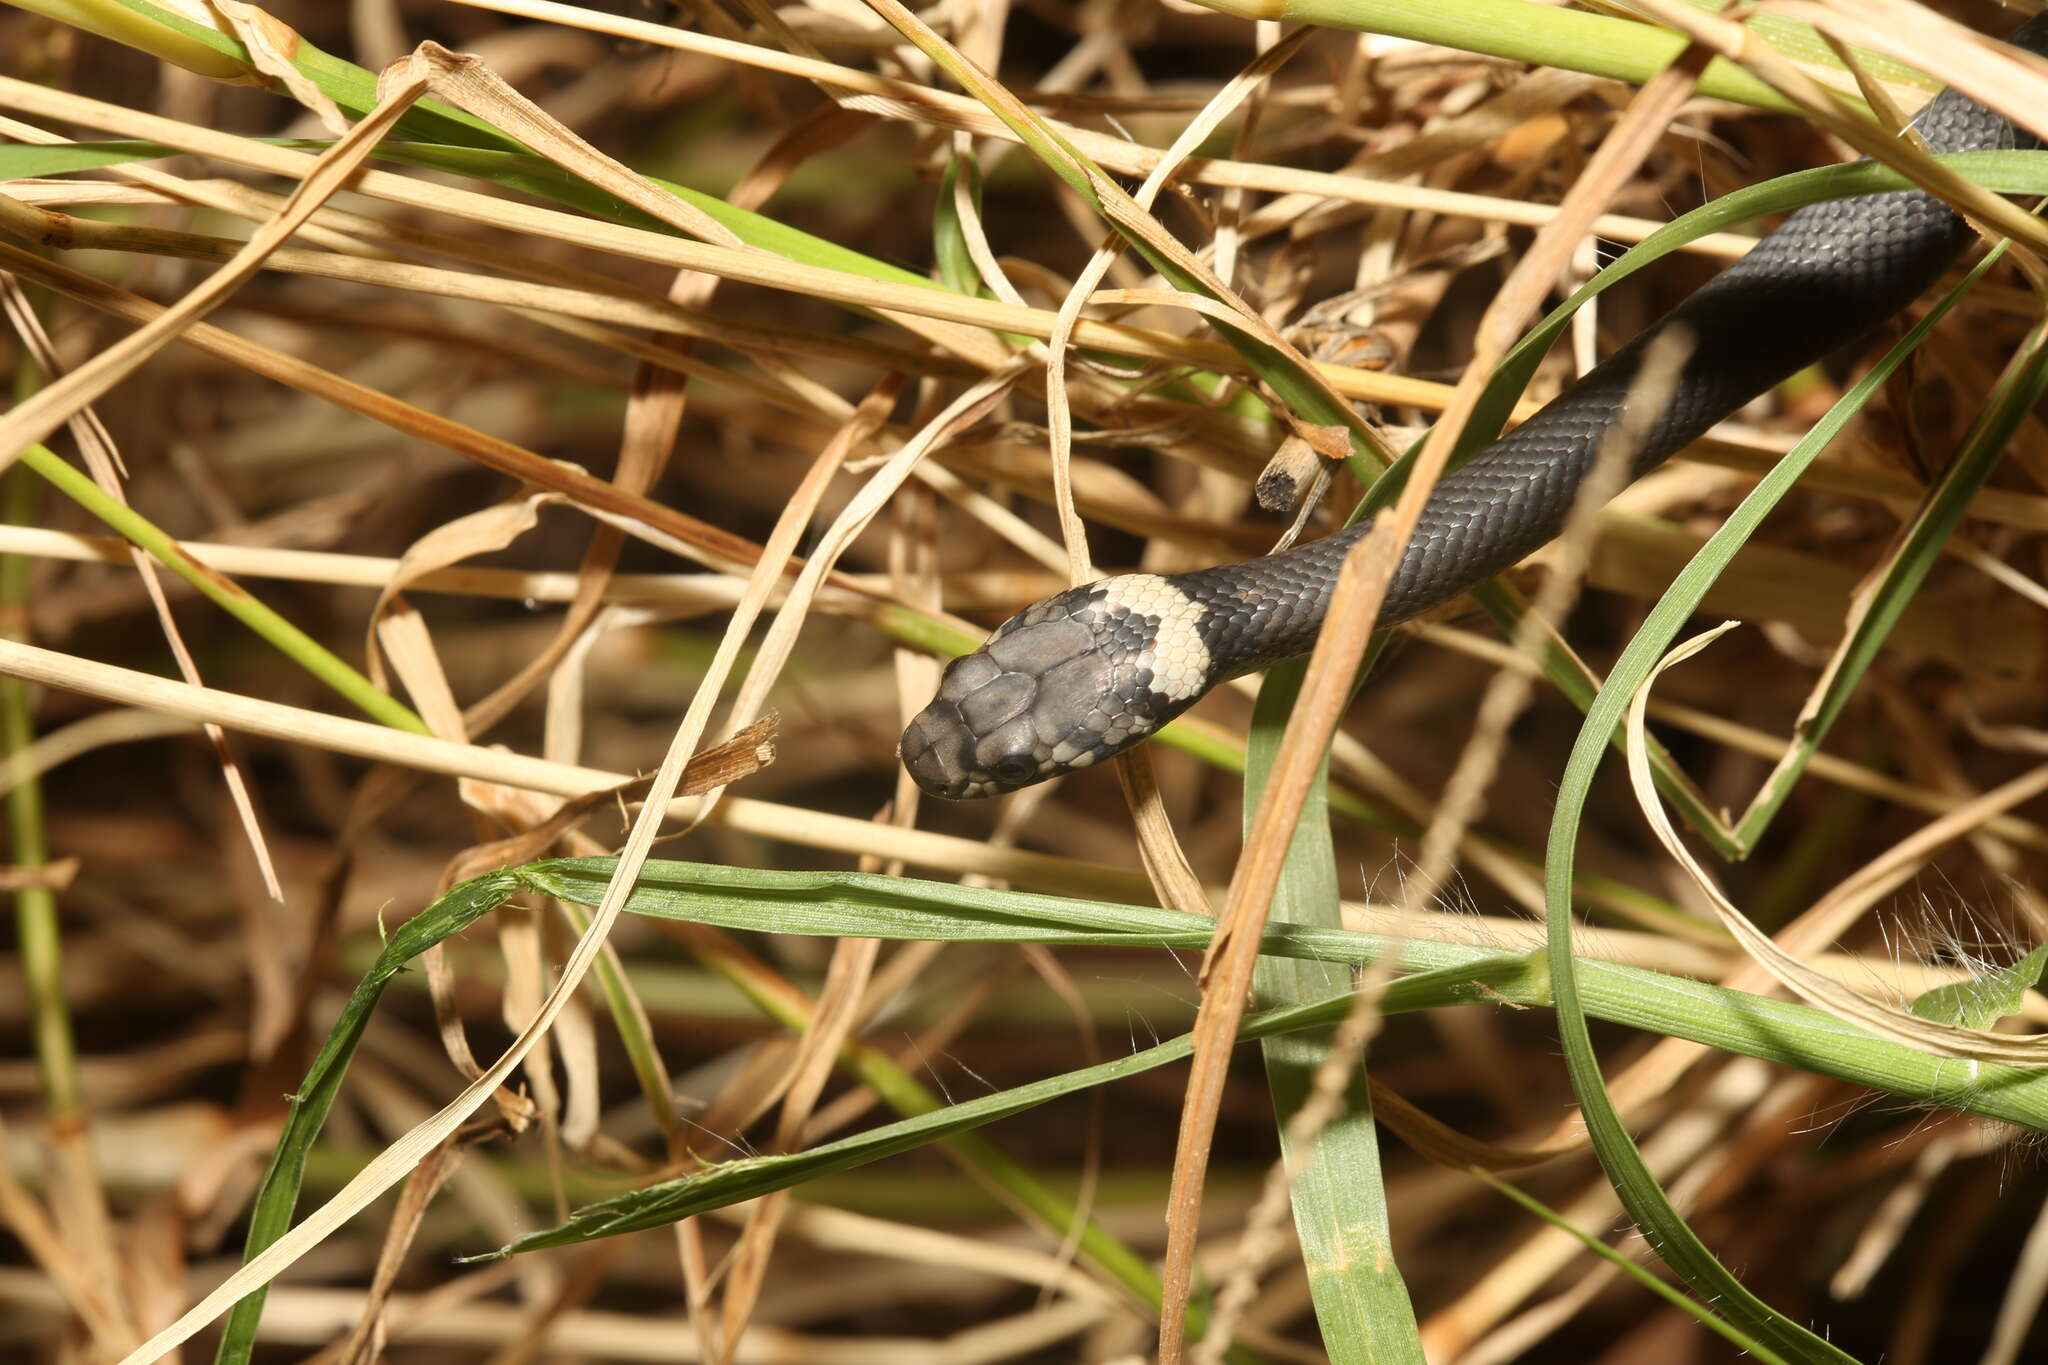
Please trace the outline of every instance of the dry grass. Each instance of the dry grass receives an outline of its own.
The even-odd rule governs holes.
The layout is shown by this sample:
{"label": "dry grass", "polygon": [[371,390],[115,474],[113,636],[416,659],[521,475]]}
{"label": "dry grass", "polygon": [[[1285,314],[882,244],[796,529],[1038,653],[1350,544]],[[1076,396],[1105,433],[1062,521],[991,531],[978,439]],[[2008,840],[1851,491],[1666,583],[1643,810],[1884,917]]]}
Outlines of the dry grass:
{"label": "dry grass", "polygon": [[[1441,412],[1444,454],[1491,361],[1605,243],[1632,243],[1705,198],[1843,154],[1816,124],[1696,95],[1689,66],[1645,88],[1381,37],[1265,26],[1180,5],[582,7],[510,0],[277,1],[269,15],[386,79],[378,114],[347,117],[290,65],[289,31],[222,4],[274,58],[280,93],[224,83],[0,5],[0,148],[144,138],[177,156],[0,183],[11,407],[0,412],[0,452],[47,440],[162,538],[147,556],[17,466],[0,528],[0,699],[19,916],[0,991],[0,1355],[117,1361],[228,1281],[286,1100],[380,942],[455,878],[507,861],[623,848],[739,868],[853,868],[1227,913],[1208,971],[1164,953],[764,936],[540,905],[495,913],[391,988],[327,1126],[257,1339],[260,1360],[1118,1361],[1160,1350],[1160,1318],[968,1150],[932,1147],[672,1228],[483,1266],[456,1265],[608,1194],[743,1153],[803,1150],[886,1118],[889,1067],[959,1100],[1198,1030],[1196,1062],[1028,1113],[982,1133],[1036,1185],[1088,1210],[1177,1293],[1218,1284],[1241,1352],[1268,1361],[1324,1359],[1262,1072],[1236,1039],[1263,923],[1320,756],[1330,755],[1335,877],[1354,923],[1391,936],[1531,949],[1553,795],[1582,714],[1467,604],[1401,633],[1346,710],[1370,604],[1326,639],[1249,840],[1239,776],[1252,685],[1221,689],[1125,789],[1101,770],[991,806],[922,803],[892,755],[944,652],[1067,581],[1071,569],[1169,571],[1263,552],[1286,527],[1249,496],[1275,449],[1353,449],[1343,428],[1271,421],[1217,321],[1295,351],[1394,448]],[[1720,894],[1778,940],[1755,951],[1811,999],[1938,1052],[1953,1036],[1902,1012],[1922,991],[2041,941],[2048,426],[2030,418],[1754,856],[1713,867]],[[1612,1094],[1664,1188],[1751,1289],[1862,1360],[2016,1360],[2041,1352],[2040,1180],[2018,1130],[1892,1105],[1817,1073],[1620,1029],[1599,1034]],[[1732,1348],[1447,1162],[1543,1160],[1520,1183],[1596,1237],[1617,1219],[1542,1010],[1438,1010],[1376,1018],[1373,977],[1346,1035],[1382,1094],[1385,1214],[1418,1327],[1383,1358],[1444,1362],[1712,1360]],[[2040,310],[2029,270],[2006,268],[1950,318],[1722,576],[1703,611],[1752,624],[1661,681],[1645,712],[1710,807],[1742,808],[1787,750],[1859,600]],[[1846,356],[1763,400],[1518,573],[1562,631],[1596,671],[1612,662],[1679,565],[1859,370]],[[1651,831],[1613,762],[1578,834],[1585,955],[1770,990]],[[600,219],[522,186],[374,158],[374,143],[419,98],[457,106],[538,150],[619,209]],[[1784,12],[2008,104],[2038,108],[2042,79],[1902,0],[1799,1]],[[1639,328],[1746,240],[1717,232],[1583,312],[1527,401]],[[705,191],[846,250],[785,250],[644,176]],[[1038,138],[1113,175],[1093,203],[1037,163]],[[1747,52],[1798,104],[1856,81]],[[1177,289],[1109,237],[1099,208],[1211,291]],[[2033,243],[2040,222],[1967,185],[1973,214]],[[1362,490],[1340,469],[1303,534],[1329,531]],[[367,722],[324,686],[357,675],[390,695]],[[996,79],[975,98],[933,64],[949,45]],[[1303,1144],[1342,1106],[1341,1065],[1290,1137]],[[1666,18],[1735,53],[1732,31],[1677,5]],[[2031,1062],[2036,1043],[1983,1039],[1961,1056]],[[219,1311],[207,1308],[185,1353],[211,1351]],[[939,261],[983,288],[927,288]],[[1915,92],[1865,81],[1881,111]]]}

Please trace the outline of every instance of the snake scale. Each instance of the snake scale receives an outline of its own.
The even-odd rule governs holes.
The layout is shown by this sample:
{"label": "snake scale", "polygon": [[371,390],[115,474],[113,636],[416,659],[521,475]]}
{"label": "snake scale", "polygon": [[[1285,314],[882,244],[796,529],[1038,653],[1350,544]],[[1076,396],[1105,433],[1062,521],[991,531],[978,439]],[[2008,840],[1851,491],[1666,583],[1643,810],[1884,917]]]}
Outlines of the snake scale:
{"label": "snake scale", "polygon": [[[1646,350],[1660,334],[1683,327],[1692,346],[1683,370],[1636,448],[1631,477],[1639,477],[1750,400],[1904,310],[1958,259],[1972,233],[1939,198],[1914,190],[1817,203],[1798,211],[1736,262],[1519,426],[1437,482],[1398,567],[1375,625],[1386,627],[1453,598],[1479,580],[1516,562],[1558,535],[1607,431],[1619,421]],[[1107,758],[1144,739],[1224,680],[1313,648],[1343,559],[1368,528],[1361,524],[1277,554],[1176,575],[1126,574],[1071,589],[1026,608],[999,627],[979,649],[948,664],[937,696],[905,730],[898,752],[919,787],[937,797],[960,799],[1005,793]],[[1952,89],[1931,102],[1914,123],[1932,152],[1945,153],[2037,145],[2005,118]],[[2008,41],[2048,56],[2048,14],[2027,23]]]}

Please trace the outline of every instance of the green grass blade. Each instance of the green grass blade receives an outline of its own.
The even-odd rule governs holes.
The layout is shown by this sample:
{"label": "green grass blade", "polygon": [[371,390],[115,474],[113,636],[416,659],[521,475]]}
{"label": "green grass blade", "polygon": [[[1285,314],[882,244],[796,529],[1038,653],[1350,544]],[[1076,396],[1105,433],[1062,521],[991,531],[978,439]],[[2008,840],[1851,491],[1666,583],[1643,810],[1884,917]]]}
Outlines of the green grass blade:
{"label": "green grass blade", "polygon": [[[1169,910],[847,872],[746,869],[655,859],[647,864],[626,908],[631,913],[703,923],[740,931],[910,941],[1002,943],[1200,950],[1213,935],[1213,919]],[[1577,978],[1585,1013],[1607,1021],[1835,1078],[1923,1103],[1952,1108],[2048,1131],[2048,1075],[2008,1066],[1941,1059],[1871,1035],[1819,1010],[1638,968],[1592,960],[1578,963]],[[1286,924],[1269,924],[1262,946],[1264,953],[1360,968],[1393,951],[1407,972],[1467,971],[1493,960],[1522,960],[1522,954],[1505,949]],[[540,894],[591,905],[603,894],[612,858],[548,860],[516,870]],[[1495,987],[1497,995],[1519,1005],[1548,1006],[1552,1001],[1546,981],[1533,978]]]}
{"label": "green grass blade", "polygon": [[0,182],[29,178],[48,178],[85,170],[165,158],[179,154],[173,149],[147,142],[124,140],[102,142],[47,145],[0,142]]}
{"label": "green grass blade", "polygon": [[[1733,192],[1680,216],[1615,259],[1558,306],[1512,348],[1490,380],[1452,458],[1453,467],[1476,455],[1499,436],[1541,361],[1578,309],[1626,278],[1699,237],[1819,201],[1908,188],[1906,180],[1876,162],[1858,162],[1794,173]],[[1685,821],[1724,858],[1742,858],[1754,845],[1757,830],[1731,826],[1654,739],[1651,760],[1660,790]],[[1941,159],[1979,184],[2007,193],[2048,192],[2048,151],[1954,153]],[[1601,681],[1570,649],[1554,638],[1547,640],[1540,662],[1545,677],[1582,711],[1590,705]],[[1520,597],[1496,577],[1474,586],[1472,596],[1511,639],[1525,609]],[[1391,504],[1406,479],[1419,443],[1372,486],[1351,519],[1363,520]]]}
{"label": "green grass blade", "polygon": [[1794,740],[1741,820],[1738,833],[1745,847],[1753,847],[1767,830],[1926,577],[1970,504],[1992,474],[2021,423],[2039,407],[2048,379],[2048,326],[2038,325],[1998,382],[1957,456],[1921,502],[1885,572],[1853,617],[1850,631],[1835,651],[1821,691],[1802,715]]}
{"label": "green grass blade", "polygon": [[1578,826],[1595,774],[1635,690],[1642,684],[1717,575],[1830,440],[1992,262],[1988,257],[1889,352],[1744,499],[1659,601],[1622,654],[1588,712],[1560,785],[1545,874],[1549,951],[1559,1028],[1569,1072],[1593,1143],[1624,1206],[1660,1255],[1698,1294],[1719,1306],[1735,1324],[1794,1361],[1844,1361],[1850,1358],[1755,1297],[1700,1242],[1653,1178],[1608,1096],[1587,1027],[1587,1005],[1571,952],[1571,888]]}
{"label": "green grass blade", "polygon": [[[19,5],[102,35],[215,79],[240,80],[256,69],[247,48],[233,38],[147,0],[11,0]],[[325,53],[297,34],[288,60],[343,110],[358,117],[375,107],[377,77],[363,68]],[[434,100],[422,100],[396,124],[396,136],[513,149],[520,145],[482,120]]]}
{"label": "green grass blade", "polygon": [[941,282],[954,292],[971,295],[980,292],[983,284],[978,266],[967,244],[966,232],[955,201],[960,178],[965,175],[968,197],[978,215],[983,201],[982,179],[977,162],[970,156],[955,154],[947,162],[934,203],[933,244],[934,260]]}
{"label": "green grass blade", "polygon": [[[564,1225],[526,1237],[481,1260],[661,1226],[920,1147],[1054,1100],[1186,1059],[1192,1052],[1192,1034],[1186,1034],[1117,1059],[953,1105],[942,1110],[893,1123],[797,1153],[739,1160],[590,1205]],[[1394,1013],[1473,999],[1476,981],[1503,982],[1531,971],[1530,959],[1496,954],[1493,959],[1398,981],[1389,989],[1383,1007]],[[1348,994],[1304,1005],[1266,1012],[1247,1020],[1240,1036],[1249,1040],[1328,1026],[1341,1019],[1351,1003]]]}
{"label": "green grass blade", "polygon": [[[376,149],[379,158],[470,177],[651,231],[681,236],[677,228],[631,207],[539,156],[525,152],[387,140]],[[687,202],[732,231],[747,244],[799,262],[888,282],[935,290],[944,289],[923,275],[889,264],[759,214],[735,206],[715,196],[655,176],[642,175],[651,184]]]}
{"label": "green grass blade", "polygon": [[[373,153],[380,159],[469,177],[642,229],[677,235],[677,228],[638,210],[530,152],[387,139]],[[649,175],[648,182],[694,206],[735,232],[745,243],[805,264],[927,289],[944,288],[919,274],[878,260],[689,187]],[[182,155],[177,149],[138,140],[46,145],[0,143],[0,180],[49,176]],[[270,144],[317,152],[330,145],[324,141],[271,139]]]}
{"label": "green grass blade", "polygon": [[[1268,1085],[1286,1157],[1298,1167],[1291,1194],[1296,1225],[1324,1350],[1336,1365],[1400,1362],[1421,1365],[1424,1359],[1413,1307],[1392,1251],[1391,1227],[1369,1090],[1362,1070],[1353,1076],[1345,1110],[1316,1136],[1305,1153],[1291,1150],[1288,1126],[1309,1096],[1315,1072],[1329,1052],[1328,1032],[1302,1032],[1273,1036],[1262,1043]],[[1269,922],[1341,929],[1341,904],[1327,802],[1327,760],[1316,773],[1273,899]],[[1247,829],[1262,794],[1304,671],[1298,661],[1272,670],[1259,695],[1248,747],[1243,812]],[[1255,1001],[1264,1008],[1285,1008],[1341,994],[1350,988],[1350,972],[1334,964],[1262,955],[1254,971]]]}
{"label": "green grass blade", "polygon": [[[289,1227],[303,1181],[306,1158],[337,1095],[349,1063],[386,984],[410,960],[499,907],[524,885],[515,872],[503,871],[477,878],[451,890],[392,934],[372,969],[355,989],[289,1105],[285,1125],[252,1207],[244,1261],[276,1242]],[[217,1365],[245,1365],[250,1358],[266,1292],[259,1290],[242,1299],[227,1317],[216,1355]]]}
{"label": "green grass blade", "polygon": [[[11,892],[24,998],[45,1120],[55,1130],[84,1130],[88,1117],[71,1010],[64,982],[64,920],[55,888],[29,878]],[[25,772],[10,783],[5,795],[6,846],[12,863],[24,869],[42,870],[50,863],[49,834],[42,779]],[[0,761],[12,766],[35,741],[35,690],[21,678],[0,678]],[[26,555],[0,555],[0,636],[25,640],[30,631],[31,561]],[[28,470],[14,470],[0,477],[0,518],[13,525],[35,525],[39,520],[42,487]],[[29,370],[25,364],[18,383],[25,391]]]}
{"label": "green grass blade", "polygon": [[[246,1256],[253,1257],[286,1230],[303,1181],[306,1156],[343,1077],[369,1012],[392,976],[408,959],[501,905],[512,890],[534,888],[542,878],[528,869],[490,874],[452,890],[393,937],[365,977],[301,1087],[257,1198]],[[1149,1263],[1094,1220],[1082,1218],[1073,1204],[981,1136],[962,1132],[945,1138],[955,1156],[983,1182],[1033,1213],[1061,1237],[1073,1236],[1077,1253],[1155,1311],[1162,1299],[1159,1279]],[[943,1101],[883,1053],[855,1042],[842,1051],[841,1064],[900,1114],[915,1116],[939,1112]],[[640,1035],[639,1017],[601,961],[600,972],[622,1036],[651,1099],[667,1095],[666,1076],[651,1073],[655,1060],[652,1040]],[[262,1295],[251,1295],[235,1309],[224,1341],[237,1344],[222,1360],[244,1360],[261,1314]],[[732,978],[743,994],[767,1015],[794,1031],[808,1023],[781,996],[751,990],[752,981]],[[604,889],[571,878],[565,880],[590,895],[559,898],[574,920],[579,905],[592,905]],[[1204,1311],[1190,1310],[1189,1331],[1198,1333],[1207,1321]],[[1457,968],[1466,974],[1497,970],[1484,962]],[[1250,1365],[1250,1355],[1233,1351],[1231,1360]],[[586,870],[596,863],[571,861],[571,870]]]}
{"label": "green grass blade", "polygon": [[139,546],[326,686],[382,725],[424,735],[429,729],[410,709],[372,684],[369,679],[231,580],[191,559],[171,537],[42,445],[32,445],[21,452],[19,461],[130,542]]}
{"label": "green grass blade", "polygon": [[[1774,49],[1806,65],[1847,72],[1841,58],[1811,26],[1774,14],[1752,13],[1743,20],[1748,31],[1763,36]],[[1883,82],[1936,91],[1942,88],[1939,80],[1889,56],[1859,47],[1851,48],[1863,70]],[[1720,0],[1684,0],[1689,5],[1706,13],[1720,13],[1727,8]],[[1636,8],[1627,0],[1620,0],[1619,8],[1632,11]],[[1644,16],[1644,22],[1655,23],[1654,19]]]}
{"label": "green grass blade", "polygon": [[[1688,824],[1722,857],[1736,857],[1741,849],[1734,832],[1715,805],[1688,776],[1660,741],[1649,738],[1651,769],[1659,791]],[[1546,631],[1540,645],[1539,665],[1545,678],[1571,703],[1583,711],[1591,705],[1602,680],[1554,631]],[[1496,577],[1474,586],[1470,593],[1508,640],[1516,639],[1528,606],[1523,596],[1504,581]]]}
{"label": "green grass blade", "polygon": [[[1550,312],[1511,349],[1488,384],[1461,438],[1453,467],[1497,439],[1547,351],[1582,306],[1644,268],[1696,239],[1819,202],[1913,188],[1903,177],[1881,163],[1862,161],[1792,173],[1734,191],[1681,215],[1625,251]],[[1951,153],[1934,158],[1984,188],[2007,194],[2048,194],[2048,150]],[[1412,456],[1393,467],[1373,486],[1358,516],[1369,516],[1394,501],[1412,466]]]}
{"label": "green grass blade", "polygon": [[1591,1252],[1610,1262],[1622,1273],[1728,1340],[1738,1351],[1769,1364],[1784,1365],[1784,1358],[1653,1274],[1647,1268],[1594,1237],[1525,1192],[1481,1168],[1473,1168],[1472,1174],[1518,1205],[1581,1242]]}
{"label": "green grass blade", "polygon": [[[1203,0],[1206,7],[1248,19],[1296,22],[1346,30],[1369,32],[1640,84],[1669,66],[1686,48],[1686,40],[1679,35],[1646,23],[1515,0],[1353,0]],[[1777,111],[1795,108],[1768,85],[1739,66],[1717,57],[1700,75],[1699,94]]]}

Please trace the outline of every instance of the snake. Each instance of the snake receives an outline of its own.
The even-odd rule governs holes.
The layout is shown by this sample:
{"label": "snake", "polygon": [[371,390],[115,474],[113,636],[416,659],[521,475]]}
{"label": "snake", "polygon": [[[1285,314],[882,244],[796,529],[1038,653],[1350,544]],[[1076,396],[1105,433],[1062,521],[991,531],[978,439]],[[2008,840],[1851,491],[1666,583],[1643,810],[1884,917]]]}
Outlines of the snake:
{"label": "snake", "polygon": [[[1639,478],[1754,398],[1901,313],[1957,260],[1974,234],[1945,202],[1924,190],[1901,190],[1815,203],[1793,213],[1749,251],[1507,434],[1440,478],[1431,490],[1373,623],[1381,630],[1455,598],[1477,582],[1518,562],[1560,533],[1609,431],[1622,421],[1647,353],[1659,337],[1682,328],[1691,349],[1653,416],[1631,424],[1629,479]],[[1017,612],[974,650],[946,665],[935,697],[905,729],[897,753],[918,787],[936,797],[957,800],[1003,794],[1100,762],[1151,736],[1219,683],[1313,649],[1346,555],[1371,528],[1365,521],[1274,554],[1185,573],[1119,575],[1068,589]],[[1929,151],[1946,153],[2036,146],[2038,142],[2001,115],[1952,88],[1933,99],[1913,122]],[[2048,56],[2048,14],[2027,23],[2008,42]]]}

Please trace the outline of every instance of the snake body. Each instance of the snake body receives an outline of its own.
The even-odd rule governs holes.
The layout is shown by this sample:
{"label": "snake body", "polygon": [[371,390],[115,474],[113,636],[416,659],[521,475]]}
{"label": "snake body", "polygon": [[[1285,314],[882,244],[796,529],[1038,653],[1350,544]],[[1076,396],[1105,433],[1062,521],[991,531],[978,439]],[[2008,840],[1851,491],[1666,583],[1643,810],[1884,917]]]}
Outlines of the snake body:
{"label": "snake body", "polygon": [[[1512,431],[1437,482],[1387,592],[1377,626],[1389,626],[1456,596],[1479,580],[1511,565],[1558,535],[1606,434],[1620,419],[1648,348],[1659,335],[1682,327],[1691,345],[1686,365],[1635,448],[1631,478],[1639,477],[1756,396],[1902,311],[1936,281],[1967,245],[1971,231],[1940,199],[1920,191],[1900,191],[1812,205],[1793,214],[1742,258]],[[981,648],[949,664],[936,698],[907,727],[898,752],[919,786],[932,795],[956,800],[1004,793],[1101,760],[1141,741],[1225,679],[1312,649],[1344,557],[1369,528],[1361,524],[1280,553],[1177,575],[1122,575],[1071,589],[1026,608],[997,629]],[[2036,145],[2005,118],[1951,89],[1933,100],[1914,123],[1931,151],[1942,153]],[[2048,15],[2028,23],[2009,41],[2048,54]]]}

